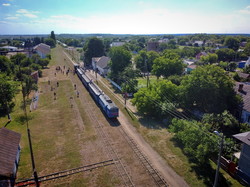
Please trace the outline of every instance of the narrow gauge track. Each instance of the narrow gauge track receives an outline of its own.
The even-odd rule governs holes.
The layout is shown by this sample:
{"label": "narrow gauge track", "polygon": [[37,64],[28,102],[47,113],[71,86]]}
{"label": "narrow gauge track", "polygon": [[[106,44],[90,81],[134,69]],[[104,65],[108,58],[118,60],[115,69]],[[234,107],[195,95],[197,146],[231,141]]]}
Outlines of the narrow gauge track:
{"label": "narrow gauge track", "polygon": [[[91,171],[91,170],[115,164],[117,162],[113,160],[106,160],[108,161],[104,161],[96,163],[83,166],[71,169],[65,170],[59,172],[53,173],[46,175],[38,177],[39,184],[40,183],[46,181],[53,180],[75,174],[82,172]],[[34,178],[29,178],[31,179],[27,179],[16,182],[15,185],[17,187],[33,185],[35,185],[35,183]]]}

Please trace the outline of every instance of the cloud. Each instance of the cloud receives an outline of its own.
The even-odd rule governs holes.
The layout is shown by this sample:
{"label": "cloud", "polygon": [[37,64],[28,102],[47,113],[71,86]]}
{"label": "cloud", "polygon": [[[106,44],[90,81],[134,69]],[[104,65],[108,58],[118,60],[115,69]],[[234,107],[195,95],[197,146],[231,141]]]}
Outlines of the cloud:
{"label": "cloud", "polygon": [[12,5],[8,3],[4,3],[1,5],[6,6],[10,6]]}
{"label": "cloud", "polygon": [[242,14],[250,14],[250,5],[248,6],[243,9],[242,9],[238,11]]}
{"label": "cloud", "polygon": [[5,18],[7,20],[15,20],[19,18],[16,16],[10,16]]}
{"label": "cloud", "polygon": [[38,11],[29,11],[25,9],[20,9],[15,12],[20,13],[17,15],[21,15],[29,18],[37,18],[38,16],[34,14],[36,14],[40,12]]}

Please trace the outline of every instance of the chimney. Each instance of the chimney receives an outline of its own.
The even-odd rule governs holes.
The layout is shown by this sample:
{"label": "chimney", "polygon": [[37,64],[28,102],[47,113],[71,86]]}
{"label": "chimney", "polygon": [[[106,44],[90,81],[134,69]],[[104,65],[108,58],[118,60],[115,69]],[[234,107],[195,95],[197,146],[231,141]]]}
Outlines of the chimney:
{"label": "chimney", "polygon": [[238,91],[241,92],[243,91],[243,87],[244,85],[243,84],[239,84],[239,86]]}

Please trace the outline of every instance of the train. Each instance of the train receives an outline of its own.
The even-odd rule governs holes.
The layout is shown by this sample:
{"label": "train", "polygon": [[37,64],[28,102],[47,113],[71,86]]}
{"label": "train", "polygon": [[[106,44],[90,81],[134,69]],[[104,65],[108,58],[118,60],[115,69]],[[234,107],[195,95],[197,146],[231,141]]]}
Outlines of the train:
{"label": "train", "polygon": [[77,75],[83,84],[89,92],[90,93],[92,97],[100,107],[109,119],[110,118],[115,118],[119,117],[119,109],[115,104],[100,88],[88,77],[83,69],[77,65],[74,65],[75,71]]}

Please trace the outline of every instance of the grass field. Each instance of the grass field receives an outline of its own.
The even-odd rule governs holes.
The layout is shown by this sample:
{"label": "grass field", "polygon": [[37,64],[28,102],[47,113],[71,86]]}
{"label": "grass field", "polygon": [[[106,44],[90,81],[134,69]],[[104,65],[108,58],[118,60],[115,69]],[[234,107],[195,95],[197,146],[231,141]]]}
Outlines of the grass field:
{"label": "grass field", "polygon": [[[40,92],[38,106],[37,110],[30,112],[28,107],[29,124],[37,172],[39,176],[48,174],[59,171],[81,166],[100,161],[103,158],[93,156],[99,154],[95,144],[97,143],[96,133],[85,111],[84,107],[76,96],[71,80],[65,75],[58,75],[54,78],[54,67],[51,65],[57,65],[65,61],[62,53],[62,49],[58,47],[52,50],[52,60],[49,69],[44,70],[43,76],[40,80],[38,87]],[[15,98],[16,106],[11,114],[12,120],[7,126],[7,128],[21,134],[21,153],[17,178],[19,179],[31,178],[33,174],[31,165],[30,152],[28,144],[27,133],[26,126],[23,121],[24,116],[21,107],[22,103],[21,94],[17,94]],[[43,186],[114,186],[119,182],[111,175],[109,168],[101,168],[91,173],[81,173],[53,181],[47,182]],[[0,117],[1,128],[8,122],[7,117]],[[49,78],[54,88],[51,92],[51,86],[47,84]],[[78,113],[80,115],[82,122],[76,120]],[[59,82],[60,87],[56,87],[56,82]],[[57,93],[54,101],[54,90]],[[74,104],[73,110],[71,106],[72,100]]]}

